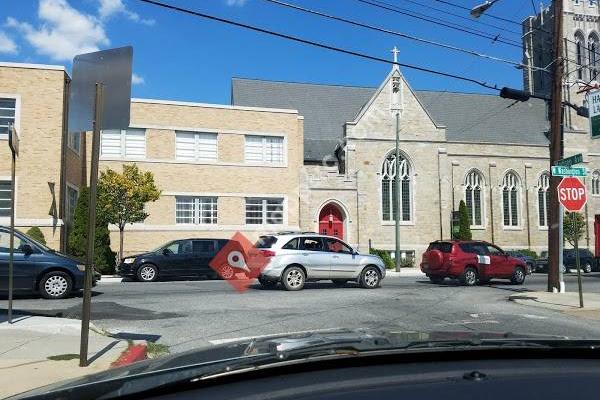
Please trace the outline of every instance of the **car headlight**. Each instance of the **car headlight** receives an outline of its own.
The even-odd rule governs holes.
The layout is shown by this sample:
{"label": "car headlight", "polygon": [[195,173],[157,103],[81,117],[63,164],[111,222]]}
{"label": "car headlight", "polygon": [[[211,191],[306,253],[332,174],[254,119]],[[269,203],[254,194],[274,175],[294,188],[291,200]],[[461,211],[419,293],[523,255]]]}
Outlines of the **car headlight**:
{"label": "car headlight", "polygon": [[82,272],[85,272],[85,265],[81,264],[77,264],[77,269]]}
{"label": "car headlight", "polygon": [[124,264],[130,264],[134,263],[135,259],[136,258],[130,257],[132,258],[125,258],[123,261]]}

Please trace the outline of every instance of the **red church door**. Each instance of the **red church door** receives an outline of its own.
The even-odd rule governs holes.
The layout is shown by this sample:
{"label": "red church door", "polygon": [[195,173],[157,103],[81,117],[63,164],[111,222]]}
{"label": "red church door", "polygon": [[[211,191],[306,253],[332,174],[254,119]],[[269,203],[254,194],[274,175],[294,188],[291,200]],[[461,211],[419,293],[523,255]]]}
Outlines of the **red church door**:
{"label": "red church door", "polygon": [[340,209],[336,205],[332,204],[328,204],[322,208],[319,218],[319,233],[326,235],[334,236],[343,239],[344,237],[344,226],[342,213]]}

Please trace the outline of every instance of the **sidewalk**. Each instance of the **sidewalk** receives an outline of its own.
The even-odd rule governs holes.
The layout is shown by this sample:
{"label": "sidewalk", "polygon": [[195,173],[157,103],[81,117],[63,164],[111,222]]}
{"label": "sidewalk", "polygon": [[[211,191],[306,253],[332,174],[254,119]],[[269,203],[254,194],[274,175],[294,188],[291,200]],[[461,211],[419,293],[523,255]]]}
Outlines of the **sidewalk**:
{"label": "sidewalk", "polygon": [[386,272],[386,277],[423,277],[427,276],[419,269],[421,268],[403,268],[402,267],[401,272],[396,272],[396,271],[392,269],[388,269]]}
{"label": "sidewalk", "polygon": [[537,292],[526,292],[509,296],[509,300],[519,304],[538,307],[560,311],[570,315],[586,318],[600,320],[600,294],[594,293],[583,293],[584,308],[579,308],[579,295],[577,291],[572,291],[565,293],[553,293],[542,291]]}
{"label": "sidewalk", "polygon": [[41,386],[105,370],[128,348],[128,342],[102,335],[92,326],[90,327],[88,356],[91,364],[84,368],[79,367],[79,353],[81,321],[72,319],[19,315],[14,316],[12,325],[8,323],[6,314],[0,314],[0,384],[0,398],[2,398]]}

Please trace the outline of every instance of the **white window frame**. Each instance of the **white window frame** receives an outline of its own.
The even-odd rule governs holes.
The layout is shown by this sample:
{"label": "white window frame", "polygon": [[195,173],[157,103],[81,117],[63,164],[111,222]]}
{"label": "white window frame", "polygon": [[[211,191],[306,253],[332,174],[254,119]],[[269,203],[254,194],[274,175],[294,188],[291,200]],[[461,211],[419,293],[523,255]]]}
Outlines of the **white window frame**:
{"label": "white window frame", "polygon": [[[190,131],[184,131],[176,130],[175,133],[176,136],[175,141],[175,156],[176,160],[180,160],[193,162],[198,163],[217,163],[219,158],[218,146],[219,142],[218,133],[212,132]],[[177,153],[177,138],[182,135],[193,135],[194,139],[193,152],[193,158],[183,157]],[[207,137],[214,138],[214,145],[215,149],[214,153],[214,157],[201,157],[202,151],[201,153],[200,146],[201,146],[200,141],[202,137],[209,138]]]}
{"label": "white window frame", "polygon": [[591,192],[592,196],[596,197],[600,196],[600,170],[594,170],[591,175],[591,181],[590,179],[591,185]]}
{"label": "white window frame", "polygon": [[[147,130],[143,128],[126,128],[128,129],[114,130],[106,130],[107,134],[109,132],[114,133],[115,131],[119,131],[120,137],[120,150],[119,155],[107,154],[103,154],[102,150],[103,150],[104,130],[101,134],[101,144],[100,148],[101,154],[100,153],[101,158],[106,159],[111,159],[115,158],[123,160],[142,160],[146,159],[147,155]],[[127,131],[136,131],[143,132],[143,156],[135,156],[127,155]]]}
{"label": "white window frame", "polygon": [[[175,225],[218,225],[218,197],[214,196],[175,196]],[[177,205],[179,199],[191,200],[192,204],[192,222],[177,222]],[[210,218],[211,222],[203,222],[202,212],[208,211],[211,215],[207,218]]]}
{"label": "white window frame", "polygon": [[[282,197],[245,197],[245,224],[253,226],[265,225],[272,226],[285,225],[286,221],[287,209],[286,198]],[[267,216],[269,212],[268,207],[268,201],[279,200],[281,201],[281,222],[275,223],[270,223]],[[261,209],[261,223],[252,223],[248,222],[248,212],[249,201],[255,201],[255,203],[251,205],[256,205],[258,201],[260,201]],[[269,211],[272,212],[278,212],[276,211]]]}
{"label": "white window frame", "polygon": [[[15,107],[14,126],[18,134],[20,134],[20,125],[21,103],[21,97],[19,94],[5,93],[0,93],[0,98],[6,98],[15,100]],[[8,135],[4,136],[0,136],[0,140],[4,140],[8,141]]]}
{"label": "white window frame", "polygon": [[[74,221],[74,213],[76,208],[80,193],[78,188],[75,186],[67,182],[66,187],[67,185],[67,189],[65,206],[65,217],[66,217],[64,222],[73,223]],[[75,204],[73,204],[71,209],[70,199],[70,195],[69,190],[71,190],[75,191],[77,195],[76,197]]]}
{"label": "white window frame", "polygon": [[[81,147],[81,138],[82,134],[83,133],[79,132],[74,133],[68,132],[67,135],[67,147],[77,154],[80,155]],[[75,139],[77,136],[78,140],[76,141]]]}
{"label": "white window frame", "polygon": [[[0,181],[9,183],[9,190],[5,191],[8,193],[8,199],[10,203],[11,197],[11,179],[10,177],[6,177],[0,176]],[[0,219],[7,219],[7,221],[10,217],[10,204],[9,202],[8,215],[0,215]],[[16,200],[16,195],[15,197],[15,202]],[[3,208],[3,210],[7,210],[5,209]]]}
{"label": "white window frame", "polygon": [[[381,164],[381,168],[378,174],[378,183],[377,181],[379,196],[379,213],[381,225],[394,225],[395,223],[393,212],[393,189],[395,174],[391,168],[391,163],[388,158],[395,156],[395,151],[389,151]],[[400,163],[400,167],[402,171],[402,179],[408,177],[409,187],[409,203],[410,211],[408,220],[400,219],[400,225],[415,225],[415,190],[416,192],[415,175],[413,165],[406,154],[401,151],[400,154],[401,159]],[[384,219],[383,214],[383,198],[382,181],[387,176],[390,180],[389,200],[390,204],[390,219]],[[402,215],[403,211],[403,205],[401,200],[401,207],[398,214]]]}
{"label": "white window frame", "polygon": [[[287,164],[287,143],[286,136],[280,135],[276,135],[244,134],[244,162],[247,164],[270,165],[276,165],[278,166]],[[281,155],[281,161],[276,162],[267,160],[267,139],[280,139],[281,141],[282,154]],[[248,160],[247,155],[248,138],[261,138],[262,146],[262,156],[261,160]]]}
{"label": "white window frame", "polygon": [[[500,201],[502,212],[502,223],[503,229],[508,230],[522,230],[522,223],[521,219],[522,211],[521,199],[522,185],[520,177],[514,170],[507,170],[503,176],[502,183],[500,186]],[[509,176],[513,176],[515,181],[514,186],[516,189],[516,220],[517,224],[515,225],[510,224],[506,225],[504,221],[505,213],[504,208],[504,190],[507,186],[506,183]],[[509,193],[509,212],[513,213],[512,212],[510,206],[512,204],[512,200],[510,198],[510,191]],[[511,215],[509,215],[509,224],[512,220]]]}
{"label": "white window frame", "polygon": [[[479,178],[479,182],[474,186],[479,186],[480,192],[480,204],[481,220],[481,224],[471,224],[470,227],[472,229],[477,229],[481,230],[486,228],[486,188],[485,179],[483,173],[477,169],[472,169],[468,171],[465,177],[464,184],[463,197],[465,201],[465,204],[467,204],[467,188],[474,183],[473,178],[475,176]],[[475,222],[475,207],[472,208],[470,218]]]}
{"label": "white window frame", "polygon": [[[537,220],[539,229],[544,230],[548,230],[548,220],[549,218],[548,213],[548,209],[549,196],[548,196],[550,184],[550,174],[546,171],[540,174],[536,188],[536,201],[538,213],[538,218]],[[539,198],[540,191],[544,192],[544,205],[545,209],[543,210],[544,214],[545,225],[540,224],[540,214],[541,212]]]}

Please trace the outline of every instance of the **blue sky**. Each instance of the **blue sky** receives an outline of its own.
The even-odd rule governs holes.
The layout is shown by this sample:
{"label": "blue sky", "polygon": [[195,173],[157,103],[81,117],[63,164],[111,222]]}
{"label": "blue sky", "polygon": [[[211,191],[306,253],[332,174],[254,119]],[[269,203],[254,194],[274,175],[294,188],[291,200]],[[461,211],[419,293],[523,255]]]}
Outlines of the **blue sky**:
{"label": "blue sky", "polygon": [[[126,45],[134,46],[134,76],[133,97],[141,97],[219,103],[230,103],[230,81],[233,76],[277,80],[377,87],[389,70],[389,65],[323,50],[231,26],[169,11],[134,0],[2,0],[2,16],[0,20],[0,61],[59,64],[71,68],[71,59],[75,54]],[[522,87],[522,72],[513,66],[486,60],[290,10],[263,0],[161,0],[167,3],[309,39],[391,60],[390,49],[397,45],[401,50],[398,61],[466,76],[501,86]],[[521,49],[451,30],[361,3],[356,0],[281,0],[291,3],[354,20],[516,61],[522,58]],[[451,16],[448,12],[468,16],[467,12],[433,0],[381,0],[399,7],[467,26],[508,39],[520,41],[520,35],[505,30],[520,32],[520,26],[484,17],[480,21],[500,27],[493,27]],[[488,92],[476,85],[406,69],[402,69],[410,84],[417,89]],[[502,0],[492,7],[492,13],[518,22],[533,12],[532,0]],[[478,4],[483,0],[447,0],[468,7]],[[438,8],[447,12],[439,12],[428,7]]]}

